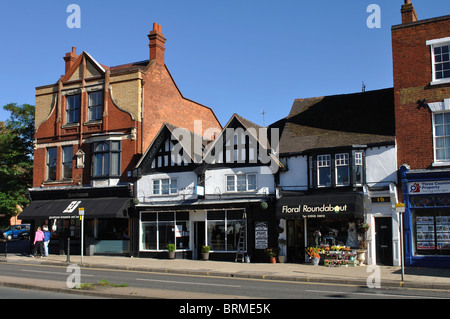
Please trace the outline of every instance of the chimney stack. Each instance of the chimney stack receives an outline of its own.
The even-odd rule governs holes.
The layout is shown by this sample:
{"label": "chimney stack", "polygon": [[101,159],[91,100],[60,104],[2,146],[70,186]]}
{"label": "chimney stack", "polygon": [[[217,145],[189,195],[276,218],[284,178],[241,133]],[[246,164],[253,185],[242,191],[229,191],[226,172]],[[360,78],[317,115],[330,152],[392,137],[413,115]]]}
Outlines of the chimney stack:
{"label": "chimney stack", "polygon": [[402,17],[402,24],[410,23],[413,22],[418,21],[417,13],[416,12],[412,3],[411,4],[411,0],[406,0],[403,2],[405,2],[401,9]]}
{"label": "chimney stack", "polygon": [[72,47],[72,52],[66,53],[65,58],[64,56],[65,66],[65,73],[67,74],[68,71],[71,67],[75,61],[78,57],[78,56],[76,53],[76,47]]}
{"label": "chimney stack", "polygon": [[154,60],[161,65],[165,65],[164,58],[165,44],[166,40],[163,35],[161,31],[161,25],[156,24],[158,23],[153,23],[153,29],[148,36],[148,37],[150,41],[149,45],[150,51],[150,61]]}

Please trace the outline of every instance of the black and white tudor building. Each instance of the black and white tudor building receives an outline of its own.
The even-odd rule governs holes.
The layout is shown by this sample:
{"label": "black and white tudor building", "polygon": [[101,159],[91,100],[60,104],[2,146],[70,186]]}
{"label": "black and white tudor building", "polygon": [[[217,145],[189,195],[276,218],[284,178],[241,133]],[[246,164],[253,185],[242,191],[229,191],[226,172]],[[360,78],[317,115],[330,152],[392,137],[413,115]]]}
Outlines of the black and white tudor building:
{"label": "black and white tudor building", "polygon": [[274,212],[275,196],[275,176],[281,166],[271,149],[266,129],[254,124],[238,115],[234,114],[222,131],[218,132],[214,140],[205,140],[199,135],[167,123],[163,126],[135,169],[134,174],[137,179],[135,189],[137,218],[135,236],[135,255],[142,257],[167,257],[167,244],[173,243],[176,247],[176,258],[199,259],[201,247],[205,245],[210,246],[210,259],[219,260],[235,260],[240,236],[243,236],[245,254],[253,261],[267,261],[264,249],[277,246],[277,225]]}

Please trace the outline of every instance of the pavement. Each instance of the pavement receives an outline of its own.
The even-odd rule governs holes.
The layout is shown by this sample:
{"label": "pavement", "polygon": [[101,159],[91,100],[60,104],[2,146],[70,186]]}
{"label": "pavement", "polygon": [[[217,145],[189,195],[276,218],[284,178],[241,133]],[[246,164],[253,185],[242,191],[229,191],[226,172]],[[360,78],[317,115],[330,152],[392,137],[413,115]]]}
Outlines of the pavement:
{"label": "pavement", "polygon": [[[179,259],[161,259],[103,256],[84,256],[81,264],[81,256],[70,256],[70,262],[66,261],[67,257],[62,255],[52,255],[42,258],[32,258],[28,256],[9,254],[7,259],[0,257],[0,261],[17,264],[28,264],[66,266],[70,264],[76,264],[83,268],[118,269],[132,271],[143,271],[147,272],[242,278],[247,278],[263,280],[270,280],[353,285],[385,288],[400,287],[406,288],[450,290],[450,269],[406,267],[402,281],[401,267],[387,266],[326,267],[322,265],[316,266],[309,264],[285,263],[239,263],[219,261],[210,261]],[[126,297],[143,298],[156,298],[183,299],[187,296],[171,291],[158,291],[147,289],[129,288],[120,288],[98,289],[94,291],[84,291],[79,293],[122,298]],[[48,281],[43,282],[16,277],[0,276],[0,285],[15,287],[35,289],[47,289],[55,291],[68,292],[69,289],[63,281]],[[190,299],[203,299],[204,295],[191,294]],[[218,295],[207,297],[229,299],[234,297]]]}

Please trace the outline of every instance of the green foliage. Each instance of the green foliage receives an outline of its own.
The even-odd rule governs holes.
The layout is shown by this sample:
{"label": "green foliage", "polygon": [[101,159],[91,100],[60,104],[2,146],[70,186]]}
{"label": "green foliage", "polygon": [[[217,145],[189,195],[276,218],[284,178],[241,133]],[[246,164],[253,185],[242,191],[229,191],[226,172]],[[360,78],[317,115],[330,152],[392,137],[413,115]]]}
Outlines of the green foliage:
{"label": "green foliage", "polygon": [[34,106],[26,104],[22,105],[11,103],[2,108],[11,112],[10,118],[5,122],[0,122],[0,213],[6,217],[0,219],[0,226],[8,226],[10,217],[17,215],[20,211],[17,206],[25,207],[28,203],[27,188],[32,186],[34,123]]}

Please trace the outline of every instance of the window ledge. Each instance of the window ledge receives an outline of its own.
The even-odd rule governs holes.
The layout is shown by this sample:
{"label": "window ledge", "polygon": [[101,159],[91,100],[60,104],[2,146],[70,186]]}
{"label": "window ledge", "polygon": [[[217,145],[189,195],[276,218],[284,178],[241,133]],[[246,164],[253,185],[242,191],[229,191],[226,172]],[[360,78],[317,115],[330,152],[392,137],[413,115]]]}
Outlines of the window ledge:
{"label": "window ledge", "polygon": [[443,84],[447,84],[450,83],[450,78],[446,78],[446,79],[435,80],[431,82],[430,83],[431,86],[439,85]]}
{"label": "window ledge", "polygon": [[66,128],[79,127],[80,125],[80,123],[78,122],[76,123],[68,123],[62,126],[62,128]]}
{"label": "window ledge", "polygon": [[90,121],[86,122],[82,125],[88,126],[86,125],[91,125],[102,124],[102,120],[92,120]]}
{"label": "window ledge", "polygon": [[439,167],[450,166],[450,161],[446,162],[436,162],[432,163],[432,166],[435,167]]}

